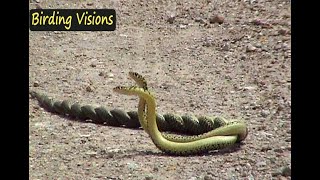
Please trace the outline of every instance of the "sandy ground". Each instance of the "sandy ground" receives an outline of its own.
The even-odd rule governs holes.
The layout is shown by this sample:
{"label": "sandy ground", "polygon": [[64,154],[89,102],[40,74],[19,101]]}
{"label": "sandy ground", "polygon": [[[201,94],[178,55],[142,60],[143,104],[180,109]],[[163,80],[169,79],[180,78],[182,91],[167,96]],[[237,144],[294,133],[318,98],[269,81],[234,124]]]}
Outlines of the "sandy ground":
{"label": "sandy ground", "polygon": [[[136,71],[146,76],[151,88],[156,95],[159,113],[173,112],[180,114],[192,113],[200,115],[217,115],[229,118],[245,118],[249,128],[249,135],[239,149],[222,152],[211,152],[205,155],[188,157],[172,157],[162,154],[143,131],[123,128],[112,127],[74,121],[48,112],[41,108],[35,100],[30,100],[29,111],[29,147],[30,179],[117,179],[121,180],[134,179],[156,180],[171,179],[199,180],[204,179],[291,179],[291,36],[291,16],[290,1],[284,0],[264,1],[260,0],[244,1],[181,1],[180,3],[167,1],[126,1],[122,0],[78,1],[66,1],[39,0],[30,2],[30,8],[35,8],[37,3],[41,8],[114,8],[117,13],[117,30],[112,32],[30,32],[29,38],[30,42],[29,85],[30,89],[45,93],[57,100],[70,99],[84,104],[99,105],[126,110],[136,110],[137,98],[116,94],[111,89],[116,86],[133,84],[126,74],[130,71]],[[213,23],[215,14],[224,18],[223,24]]]}

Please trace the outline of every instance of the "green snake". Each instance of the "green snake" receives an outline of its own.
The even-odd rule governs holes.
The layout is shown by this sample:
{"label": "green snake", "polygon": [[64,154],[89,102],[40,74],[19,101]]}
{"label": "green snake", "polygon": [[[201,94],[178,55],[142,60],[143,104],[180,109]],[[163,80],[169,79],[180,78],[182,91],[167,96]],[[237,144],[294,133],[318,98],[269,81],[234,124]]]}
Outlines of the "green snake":
{"label": "green snake", "polygon": [[[177,142],[189,142],[198,140],[213,136],[218,136],[218,135],[222,136],[231,135],[239,135],[238,141],[241,141],[245,139],[247,135],[247,129],[246,125],[243,121],[237,120],[230,121],[228,122],[224,119],[220,119],[219,125],[220,126],[215,129],[206,133],[194,136],[184,136],[172,134],[162,134],[164,138],[170,141]],[[145,116],[145,110],[146,100],[140,96],[139,100],[138,109],[138,115],[140,123],[144,130],[149,134],[147,126],[147,122]],[[148,91],[148,89],[147,82],[143,76],[135,72],[129,72],[129,77],[130,77],[136,82],[138,86],[146,91]]]}
{"label": "green snake", "polygon": [[163,136],[159,130],[156,121],[156,104],[155,99],[149,91],[139,87],[134,86],[128,87],[119,86],[113,89],[116,92],[127,95],[133,95],[138,96],[146,101],[147,106],[146,117],[147,127],[147,131],[153,142],[157,148],[164,152],[168,154],[175,155],[183,155],[181,156],[188,155],[199,154],[207,152],[211,150],[221,149],[230,146],[234,144],[238,141],[238,135],[221,135],[204,138],[196,140],[189,142],[177,142],[171,141],[163,137]]}
{"label": "green snake", "polygon": [[[135,80],[139,87],[134,86],[130,87],[123,87],[119,86],[113,89],[114,91],[122,94],[131,95],[135,95],[140,98],[139,102],[138,113],[139,120],[142,125],[142,127],[146,128],[145,130],[150,136],[156,147],[165,152],[169,154],[178,155],[188,155],[192,154],[203,153],[211,150],[224,148],[234,144],[235,142],[244,140],[247,135],[247,129],[246,124],[242,121],[234,121],[228,122],[223,126],[204,134],[197,136],[181,136],[178,138],[174,135],[169,136],[165,136],[161,134],[158,128],[156,120],[156,104],[154,96],[148,91],[147,84],[143,77],[137,73],[131,72],[130,71],[129,76]],[[145,118],[145,104],[147,104],[147,115]]]}

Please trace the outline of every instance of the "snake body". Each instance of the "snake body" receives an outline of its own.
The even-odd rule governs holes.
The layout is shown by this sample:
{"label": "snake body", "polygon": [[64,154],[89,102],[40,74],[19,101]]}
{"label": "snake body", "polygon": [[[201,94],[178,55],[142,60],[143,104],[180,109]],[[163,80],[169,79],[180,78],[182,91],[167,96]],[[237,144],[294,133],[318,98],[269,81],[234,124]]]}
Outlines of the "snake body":
{"label": "snake body", "polygon": [[115,88],[114,87],[114,91],[122,94],[129,95],[133,95],[138,96],[146,101],[147,107],[146,119],[147,123],[147,131],[156,147],[162,151],[168,154],[175,155],[185,155],[200,154],[211,150],[220,149],[233,145],[238,139],[238,135],[230,135],[224,136],[222,135],[209,137],[196,140],[189,142],[177,142],[171,141],[163,137],[161,133],[158,128],[156,120],[156,104],[155,99],[151,93],[147,90],[135,86],[129,87],[125,87],[119,86]]}
{"label": "snake body", "polygon": [[[34,91],[30,91],[31,98],[36,99],[39,103],[41,107],[50,112],[61,115],[70,117],[77,120],[85,122],[89,122],[111,126],[133,128],[138,128],[143,125],[140,124],[138,115],[137,111],[129,111],[127,112],[120,109],[110,109],[102,106],[96,107],[89,105],[82,105],[79,103],[73,103],[69,100],[57,101],[53,99],[42,93]],[[173,132],[188,135],[197,135],[208,132],[221,126],[225,124],[226,120],[222,117],[200,116],[197,117],[193,115],[179,115],[170,113],[162,114],[156,113],[156,120],[160,131],[166,131]]]}
{"label": "snake body", "polygon": [[[247,129],[246,125],[243,121],[237,120],[230,121],[228,122],[224,119],[220,119],[219,125],[215,129],[203,134],[192,136],[184,136],[173,134],[162,134],[164,138],[170,141],[177,142],[189,142],[198,140],[213,136],[218,136],[218,135],[222,136],[233,135],[239,135],[239,139],[237,140],[241,141],[244,140],[247,134]],[[140,96],[139,95],[138,114],[139,120],[141,125],[146,132],[148,133],[147,122],[145,116],[146,100]],[[129,77],[130,77],[137,83],[138,87],[142,88],[143,90],[148,91],[148,87],[147,82],[143,76],[135,72],[129,72]]]}
{"label": "snake body", "polygon": [[[155,99],[148,89],[147,83],[143,76],[138,74],[130,71],[129,76],[136,82],[139,87],[118,87],[113,90],[122,94],[139,96],[138,112],[133,111],[127,112],[118,109],[114,109],[110,111],[103,107],[83,106],[77,103],[71,105],[69,101],[54,101],[43,94],[38,93],[34,91],[30,92],[31,97],[36,98],[43,107],[49,111],[64,115],[75,117],[81,120],[91,119],[94,123],[102,123],[113,126],[125,126],[131,128],[136,128],[140,126],[147,132],[156,146],[161,150],[167,153],[175,155],[185,155],[203,153],[215,149],[220,149],[234,144],[245,139],[248,133],[246,125],[242,120],[235,120],[227,121],[221,117],[216,117],[202,116],[198,117],[191,115],[180,116],[175,114],[167,114],[161,115],[156,113],[156,104]],[[161,133],[160,130],[194,135],[192,136],[185,136],[173,134]]]}

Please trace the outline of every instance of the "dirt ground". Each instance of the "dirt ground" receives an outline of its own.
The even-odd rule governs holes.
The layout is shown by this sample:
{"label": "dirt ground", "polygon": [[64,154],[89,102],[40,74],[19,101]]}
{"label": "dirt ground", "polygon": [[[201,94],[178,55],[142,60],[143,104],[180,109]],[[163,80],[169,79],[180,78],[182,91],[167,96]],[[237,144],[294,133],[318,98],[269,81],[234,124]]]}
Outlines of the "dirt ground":
{"label": "dirt ground", "polygon": [[[112,88],[119,85],[130,85],[134,83],[128,78],[128,71],[136,71],[147,77],[150,87],[157,96],[158,113],[172,112],[180,114],[193,113],[199,115],[217,115],[229,118],[245,118],[249,128],[249,135],[239,149],[224,152],[214,151],[204,155],[188,157],[173,157],[161,154],[144,131],[77,122],[51,113],[39,107],[38,102],[30,98],[29,111],[29,147],[30,179],[115,179],[119,180],[136,179],[154,180],[175,179],[197,180],[224,179],[291,179],[291,16],[290,1],[286,0],[265,1],[261,0],[181,1],[142,1],[108,0],[92,1],[76,0],[68,1],[36,0],[30,2],[30,10],[38,6],[42,8],[114,8],[117,14],[117,30],[112,32],[40,32],[30,31],[29,88],[44,93],[57,100],[69,99],[83,104],[98,105],[122,109],[128,111],[137,109],[137,98],[113,93]],[[218,19],[224,23],[214,23]]]}

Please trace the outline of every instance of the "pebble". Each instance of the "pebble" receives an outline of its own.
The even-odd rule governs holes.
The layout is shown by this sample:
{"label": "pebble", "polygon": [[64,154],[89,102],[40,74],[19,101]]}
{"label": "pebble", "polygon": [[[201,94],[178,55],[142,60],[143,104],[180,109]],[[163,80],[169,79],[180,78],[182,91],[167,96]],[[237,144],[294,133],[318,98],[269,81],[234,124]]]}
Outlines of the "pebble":
{"label": "pebble", "polygon": [[36,81],[33,83],[33,87],[39,87],[39,83],[40,82]]}
{"label": "pebble", "polygon": [[217,23],[222,24],[224,21],[224,17],[220,15],[213,15],[213,16],[209,18],[209,22],[212,24]]}
{"label": "pebble", "polygon": [[205,38],[203,45],[203,46],[208,47],[212,46],[213,44],[212,40],[209,38]]}
{"label": "pebble", "polygon": [[113,78],[114,76],[114,74],[112,73],[107,73],[107,77],[109,78]]}
{"label": "pebble", "polygon": [[248,44],[246,47],[246,52],[253,52],[257,50],[258,49],[251,44]]}
{"label": "pebble", "polygon": [[170,15],[167,20],[167,22],[170,22],[168,23],[173,24],[174,20],[175,20],[175,16],[174,15]]}
{"label": "pebble", "polygon": [[145,176],[145,180],[152,180],[153,178],[154,177],[150,174]]}
{"label": "pebble", "polygon": [[97,152],[93,151],[89,151],[91,150],[87,151],[85,154],[90,156],[94,156],[97,155]]}
{"label": "pebble", "polygon": [[228,44],[223,44],[222,49],[222,50],[227,51],[231,48],[230,47]]}
{"label": "pebble", "polygon": [[75,70],[75,68],[71,66],[67,66],[66,69],[67,70]]}
{"label": "pebble", "polygon": [[242,60],[244,60],[248,57],[246,55],[242,55],[240,58]]}
{"label": "pebble", "polygon": [[99,72],[99,76],[105,77],[103,76],[105,76],[105,72]]}
{"label": "pebble", "polygon": [[180,27],[178,28],[185,29],[186,29],[187,25],[182,24],[178,26]]}
{"label": "pebble", "polygon": [[270,113],[270,111],[268,110],[262,110],[260,114],[261,114],[262,117],[266,118]]}
{"label": "pebble", "polygon": [[93,87],[91,86],[87,86],[86,89],[87,92],[93,92]]}
{"label": "pebble", "polygon": [[247,86],[242,88],[245,90],[253,90],[257,88],[252,86],[251,86]]}

